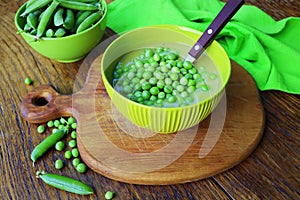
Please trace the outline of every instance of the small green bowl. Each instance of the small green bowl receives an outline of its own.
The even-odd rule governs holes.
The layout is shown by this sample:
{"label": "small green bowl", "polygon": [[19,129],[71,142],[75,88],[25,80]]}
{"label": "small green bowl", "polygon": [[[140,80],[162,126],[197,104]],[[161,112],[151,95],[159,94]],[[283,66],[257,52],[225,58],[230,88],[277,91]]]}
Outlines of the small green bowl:
{"label": "small green bowl", "polygon": [[40,41],[35,41],[35,36],[25,32],[22,28],[26,22],[26,17],[20,17],[21,13],[25,10],[27,4],[23,4],[16,13],[15,18],[15,25],[18,31],[25,41],[36,51],[42,55],[51,59],[66,63],[78,61],[88,54],[100,41],[102,38],[106,27],[107,15],[107,5],[105,0],[100,0],[102,4],[105,8],[105,12],[102,18],[94,25],[90,28],[78,34],[75,34],[59,38],[50,38],[42,37]]}
{"label": "small green bowl", "polygon": [[191,105],[179,107],[161,108],[143,105],[130,100],[119,93],[112,87],[113,72],[115,67],[116,61],[120,56],[124,55],[133,50],[150,47],[159,47],[163,46],[178,51],[183,51],[184,55],[185,55],[202,33],[189,28],[172,25],[160,25],[140,28],[126,33],[122,35],[113,42],[109,46],[104,53],[101,63],[102,73],[102,77],[104,84],[113,104],[120,113],[134,124],[140,127],[159,133],[171,133],[190,128],[198,124],[208,116],[218,104],[225,92],[225,87],[230,77],[231,71],[231,65],[228,56],[223,48],[214,40],[206,52],[216,66],[220,76],[221,86],[212,94],[207,99]]}

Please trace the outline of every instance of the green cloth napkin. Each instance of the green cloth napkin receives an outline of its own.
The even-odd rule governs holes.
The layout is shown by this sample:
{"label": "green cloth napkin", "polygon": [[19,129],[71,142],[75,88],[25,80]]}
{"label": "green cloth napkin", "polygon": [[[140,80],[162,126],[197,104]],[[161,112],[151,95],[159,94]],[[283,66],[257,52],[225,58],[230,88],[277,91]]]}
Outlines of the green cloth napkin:
{"label": "green cloth napkin", "polygon": [[[300,18],[295,17],[291,17],[276,21],[257,7],[248,5],[244,5],[228,24],[224,28],[219,34],[216,40],[221,44],[228,54],[230,58],[239,64],[251,74],[260,90],[279,90],[291,93],[300,94]],[[224,2],[217,0],[190,0],[186,1],[180,0],[116,0],[108,5],[108,27],[118,33],[122,33],[143,26],[163,24],[173,24],[193,28],[203,32],[209,25],[224,5]]]}

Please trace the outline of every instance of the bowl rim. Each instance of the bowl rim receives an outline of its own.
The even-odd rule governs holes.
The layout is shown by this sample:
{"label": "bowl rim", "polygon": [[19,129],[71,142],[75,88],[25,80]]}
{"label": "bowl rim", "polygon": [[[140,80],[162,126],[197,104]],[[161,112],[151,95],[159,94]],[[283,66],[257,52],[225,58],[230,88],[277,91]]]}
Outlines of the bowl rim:
{"label": "bowl rim", "polygon": [[[82,35],[94,28],[99,24],[106,18],[108,10],[107,4],[105,0],[99,0],[104,7],[104,13],[100,20],[92,26],[89,28],[77,34],[73,34],[62,37],[54,38],[43,37],[39,38],[42,40],[49,41],[57,41],[67,39],[71,39],[78,36]],[[17,29],[18,33],[23,34],[29,37],[35,38],[35,36],[31,34],[24,31],[20,26],[18,22],[18,18],[20,18],[21,10],[22,12],[25,7],[27,2],[24,3],[24,4],[20,6],[15,15],[14,19],[15,25]]]}
{"label": "bowl rim", "polygon": [[124,96],[113,88],[111,84],[108,80],[105,73],[103,62],[109,48],[120,40],[127,36],[129,34],[140,31],[146,29],[158,29],[156,28],[171,29],[177,31],[187,31],[193,34],[195,34],[195,37],[190,37],[192,36],[186,35],[186,36],[196,41],[203,33],[203,32],[187,27],[183,26],[168,24],[162,24],[158,25],[154,25],[146,26],[134,29],[126,32],[122,34],[111,43],[106,49],[102,56],[101,62],[101,66],[102,76],[105,82],[106,82],[105,87],[107,87],[106,85],[112,89],[113,93],[117,93],[119,97],[127,101],[131,104],[147,109],[159,110],[176,111],[190,108],[199,106],[200,104],[204,104],[209,101],[211,101],[219,95],[223,95],[224,92],[230,78],[231,74],[231,65],[229,57],[227,53],[223,47],[215,40],[210,44],[212,45],[216,45],[221,52],[226,56],[225,58],[226,62],[226,66],[228,66],[228,72],[223,81],[221,87],[220,87],[211,95],[207,98],[201,101],[199,101],[190,105],[186,105],[177,107],[158,107],[141,104],[137,102],[131,100]]}

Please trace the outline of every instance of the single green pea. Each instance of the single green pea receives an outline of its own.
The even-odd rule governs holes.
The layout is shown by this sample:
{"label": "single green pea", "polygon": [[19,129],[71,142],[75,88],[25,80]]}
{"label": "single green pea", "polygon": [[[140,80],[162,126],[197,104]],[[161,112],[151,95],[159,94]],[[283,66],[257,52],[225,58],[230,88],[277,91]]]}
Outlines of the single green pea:
{"label": "single green pea", "polygon": [[154,87],[150,88],[150,93],[153,95],[157,95],[159,92],[159,88],[157,87]]}
{"label": "single green pea", "polygon": [[66,150],[68,151],[65,151],[64,156],[66,159],[70,159],[72,156],[72,154],[70,150]]}
{"label": "single green pea", "polygon": [[45,129],[46,128],[42,125],[39,125],[37,128],[37,132],[41,134],[44,133]]}
{"label": "single green pea", "polygon": [[167,99],[169,103],[173,103],[177,101],[175,100],[177,100],[175,96],[172,95]]}
{"label": "single green pea", "polygon": [[57,159],[55,162],[55,168],[58,169],[62,169],[64,166],[64,164],[62,160],[61,159]]}
{"label": "single green pea", "polygon": [[87,169],[87,167],[84,163],[80,163],[76,166],[76,170],[80,173],[85,173]]}
{"label": "single green pea", "polygon": [[188,86],[187,91],[187,92],[191,94],[192,93],[196,90],[196,88],[193,84],[192,86]]}
{"label": "single green pea", "polygon": [[158,99],[157,98],[155,95],[151,95],[149,99],[149,100],[154,102]]}
{"label": "single green pea", "polygon": [[47,126],[50,128],[54,126],[54,122],[52,120],[47,122]]}
{"label": "single green pea", "polygon": [[167,85],[171,85],[172,83],[172,79],[170,78],[165,78],[165,84]]}
{"label": "single green pea", "polygon": [[78,128],[77,127],[77,123],[73,123],[72,125],[71,123],[71,128],[74,129]]}
{"label": "single green pea", "polygon": [[73,148],[71,151],[72,156],[76,158],[77,156],[78,158],[79,154],[78,148]]}
{"label": "single green pea", "polygon": [[77,135],[76,131],[72,131],[71,133],[71,137],[72,139],[76,139]]}
{"label": "single green pea", "polygon": [[192,79],[193,77],[193,75],[189,73],[188,73],[183,76],[187,79]]}
{"label": "single green pea", "polygon": [[157,84],[157,79],[155,77],[151,77],[149,80],[149,83],[153,85]]}
{"label": "single green pea", "polygon": [[158,96],[159,99],[164,99],[166,95],[165,94],[164,92],[159,92],[157,96]]}
{"label": "single green pea", "polygon": [[123,91],[126,95],[127,94],[131,93],[133,89],[132,86],[128,85],[127,85],[123,87]]}
{"label": "single green pea", "polygon": [[143,90],[147,90],[151,88],[151,84],[149,82],[146,82],[142,83],[142,88]]}
{"label": "single green pea", "polygon": [[183,92],[185,89],[186,88],[182,85],[178,85],[176,88],[179,92]]}
{"label": "single green pea", "polygon": [[145,54],[145,57],[149,58],[153,56],[154,55],[154,51],[153,53],[152,49],[148,48],[145,50],[144,56]]}
{"label": "single green pea", "polygon": [[111,191],[107,191],[105,194],[105,198],[106,200],[110,200],[114,197],[114,193]]}
{"label": "single green pea", "polygon": [[174,81],[178,80],[179,76],[178,73],[173,73],[175,72],[171,73],[170,72],[169,78],[170,76],[170,79]]}
{"label": "single green pea", "polygon": [[179,81],[175,80],[177,81],[175,81],[172,83],[172,87],[175,88],[180,84]]}
{"label": "single green pea", "polygon": [[27,76],[24,80],[24,83],[27,85],[31,85],[32,84],[32,80],[28,77]]}
{"label": "single green pea", "polygon": [[153,56],[153,59],[158,62],[158,60],[159,62],[161,58],[159,54],[157,53],[156,52]]}
{"label": "single green pea", "polygon": [[171,93],[173,89],[171,85],[168,85],[164,86],[164,92],[169,94],[170,93]]}
{"label": "single green pea", "polygon": [[65,127],[63,124],[61,124],[56,128],[61,129]]}
{"label": "single green pea", "polygon": [[77,157],[72,160],[72,165],[75,167],[77,167],[80,162],[80,158],[77,158]]}
{"label": "single green pea", "polygon": [[143,62],[141,60],[137,60],[136,59],[135,64],[138,68],[143,66]]}
{"label": "single green pea", "polygon": [[175,73],[180,73],[180,69],[177,67],[173,67],[172,66],[171,71]]}
{"label": "single green pea", "polygon": [[146,71],[145,73],[144,71],[143,78],[147,80],[151,78],[152,77],[152,73],[148,71]]}
{"label": "single green pea", "polygon": [[186,77],[182,77],[179,82],[180,82],[181,85],[187,85],[188,83],[188,79]]}
{"label": "single green pea", "polygon": [[73,148],[76,147],[77,143],[76,144],[76,140],[73,139],[68,142],[69,147]]}
{"label": "single green pea", "polygon": [[140,82],[140,78],[136,77],[132,78],[131,82],[132,84],[136,84]]}
{"label": "single green pea", "polygon": [[65,147],[65,145],[63,141],[58,141],[55,145],[55,149],[58,151],[62,151]]}
{"label": "single green pea", "polygon": [[183,98],[187,98],[188,96],[188,92],[184,91],[182,92],[181,92],[180,96]]}
{"label": "single green pea", "polygon": [[149,99],[151,95],[149,91],[145,90],[142,92],[142,95],[143,99],[147,100],[148,99]]}
{"label": "single green pea", "polygon": [[54,126],[57,127],[60,125],[60,121],[59,120],[55,120],[54,122]]}
{"label": "single green pea", "polygon": [[183,67],[188,70],[192,68],[193,66],[191,62],[189,61],[184,61],[183,63]]}
{"label": "single green pea", "polygon": [[196,81],[192,79],[191,79],[189,80],[188,81],[188,86],[192,86],[196,85]]}
{"label": "single green pea", "polygon": [[163,80],[158,80],[157,82],[157,86],[160,90],[161,89],[165,86],[165,84]]}
{"label": "single green pea", "polygon": [[196,74],[198,72],[196,68],[194,67],[193,67],[187,71],[191,74]]}

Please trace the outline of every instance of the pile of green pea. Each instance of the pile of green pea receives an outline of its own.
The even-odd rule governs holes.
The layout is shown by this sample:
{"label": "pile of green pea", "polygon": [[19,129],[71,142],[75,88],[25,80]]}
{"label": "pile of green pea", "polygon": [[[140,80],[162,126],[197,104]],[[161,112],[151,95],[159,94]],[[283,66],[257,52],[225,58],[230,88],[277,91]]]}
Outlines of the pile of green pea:
{"label": "pile of green pea", "polygon": [[82,32],[90,27],[101,19],[105,11],[102,1],[96,0],[28,0],[26,3],[26,7],[25,11],[21,15],[21,17],[26,17],[26,22],[23,27],[22,27],[24,31],[36,36],[37,41],[42,37],[61,37]]}
{"label": "pile of green pea", "polygon": [[[67,144],[62,140],[64,135],[62,133],[62,137],[50,138],[54,141],[52,142],[44,145],[48,145],[50,147],[55,142],[54,146],[57,151],[61,151],[65,150],[64,153],[64,158],[68,160],[72,159],[73,157],[72,164],[80,174],[86,172],[87,168],[86,164],[80,159],[79,151],[78,150],[76,140],[77,135],[76,132],[77,124],[74,118],[72,117],[66,118],[68,119],[63,118],[57,119],[53,121],[52,120],[47,122],[47,127],[49,128],[53,128],[52,130],[52,134],[53,134],[64,129],[66,130],[67,134],[70,132],[70,138],[67,143]],[[59,158],[55,161],[54,165],[56,169],[62,169],[65,165],[63,160]],[[37,132],[41,134],[45,132],[46,129],[44,125],[39,125],[37,128]],[[38,150],[35,154],[39,154]],[[33,159],[34,162],[37,159]]]}
{"label": "pile of green pea", "polygon": [[[189,61],[185,61],[180,57],[178,53],[167,48],[160,47],[158,48],[147,48],[140,53],[139,56],[135,57],[128,63],[123,63],[121,59],[117,64],[114,71],[112,84],[115,90],[131,100],[145,105],[159,107],[176,107],[188,105],[197,102],[197,93],[204,92],[209,92],[209,88],[203,76],[207,76],[204,66],[199,66],[198,69]],[[218,77],[214,72],[208,75],[210,79],[215,79]]]}

